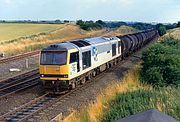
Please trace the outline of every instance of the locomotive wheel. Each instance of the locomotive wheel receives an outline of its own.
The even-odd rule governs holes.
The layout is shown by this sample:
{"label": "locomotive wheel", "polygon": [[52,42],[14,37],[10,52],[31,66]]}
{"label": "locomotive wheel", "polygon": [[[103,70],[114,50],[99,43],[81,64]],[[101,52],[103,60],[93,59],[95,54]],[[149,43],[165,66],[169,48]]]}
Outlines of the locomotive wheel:
{"label": "locomotive wheel", "polygon": [[81,80],[81,84],[85,84],[86,80],[86,78],[84,78]]}
{"label": "locomotive wheel", "polygon": [[96,74],[97,75],[100,73],[100,69],[97,69]]}
{"label": "locomotive wheel", "polygon": [[71,85],[71,89],[75,89],[76,87],[76,83],[74,81]]}
{"label": "locomotive wheel", "polygon": [[115,58],[114,63],[115,66],[117,64],[117,60]]}
{"label": "locomotive wheel", "polygon": [[97,76],[96,75],[96,71],[93,71],[92,74],[93,77]]}
{"label": "locomotive wheel", "polygon": [[109,69],[109,64],[107,62],[106,67],[106,69]]}
{"label": "locomotive wheel", "polygon": [[109,68],[113,67],[112,66],[111,62],[109,65]]}
{"label": "locomotive wheel", "polygon": [[91,79],[91,75],[90,74],[86,77],[87,79],[87,81]]}

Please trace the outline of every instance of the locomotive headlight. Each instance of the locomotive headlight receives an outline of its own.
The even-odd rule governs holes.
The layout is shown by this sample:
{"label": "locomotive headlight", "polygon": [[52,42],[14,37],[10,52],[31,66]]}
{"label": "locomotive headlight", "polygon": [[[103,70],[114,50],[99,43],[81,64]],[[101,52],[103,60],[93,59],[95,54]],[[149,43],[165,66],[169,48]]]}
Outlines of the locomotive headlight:
{"label": "locomotive headlight", "polygon": [[42,77],[44,77],[44,75],[39,75]]}
{"label": "locomotive headlight", "polygon": [[64,78],[68,78],[68,75],[64,75]]}
{"label": "locomotive headlight", "polygon": [[62,75],[61,74],[61,78],[68,78],[68,75],[66,74]]}

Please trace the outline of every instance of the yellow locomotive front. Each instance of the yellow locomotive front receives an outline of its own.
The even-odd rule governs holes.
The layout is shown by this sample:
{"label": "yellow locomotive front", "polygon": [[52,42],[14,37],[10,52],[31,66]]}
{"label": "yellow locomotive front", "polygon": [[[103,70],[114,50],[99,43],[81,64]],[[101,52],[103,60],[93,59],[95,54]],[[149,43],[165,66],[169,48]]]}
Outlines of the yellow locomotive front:
{"label": "yellow locomotive front", "polygon": [[42,50],[40,56],[40,64],[39,68],[40,72],[40,78],[42,86],[47,90],[48,89],[58,91],[64,88],[68,88],[69,87],[70,75],[70,66],[69,62],[70,58],[70,52],[71,54],[72,50],[76,50],[77,52],[77,49],[72,49],[75,48],[70,45],[64,44],[63,43],[59,45],[51,45],[48,47]]}
{"label": "yellow locomotive front", "polygon": [[47,88],[51,88],[59,86],[67,86],[65,85],[69,83],[67,83],[69,79],[68,75],[69,73],[68,69],[69,69],[67,64],[68,56],[68,52],[64,51],[43,51],[41,52],[40,61],[40,78],[42,81],[42,85]]}

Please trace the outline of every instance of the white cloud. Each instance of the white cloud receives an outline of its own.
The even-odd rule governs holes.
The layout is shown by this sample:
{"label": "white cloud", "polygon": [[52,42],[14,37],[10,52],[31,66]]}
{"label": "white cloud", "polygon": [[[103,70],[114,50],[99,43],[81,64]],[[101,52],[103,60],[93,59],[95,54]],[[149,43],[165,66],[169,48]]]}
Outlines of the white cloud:
{"label": "white cloud", "polygon": [[124,6],[132,5],[133,3],[133,1],[131,0],[117,0],[118,2],[119,3]]}
{"label": "white cloud", "polygon": [[5,0],[4,2],[7,4],[11,4],[13,2],[10,0]]}
{"label": "white cloud", "polygon": [[89,3],[102,4],[100,3],[107,4],[119,4],[119,3],[123,4],[128,5],[133,3],[133,0],[79,0],[79,2],[84,3]]}

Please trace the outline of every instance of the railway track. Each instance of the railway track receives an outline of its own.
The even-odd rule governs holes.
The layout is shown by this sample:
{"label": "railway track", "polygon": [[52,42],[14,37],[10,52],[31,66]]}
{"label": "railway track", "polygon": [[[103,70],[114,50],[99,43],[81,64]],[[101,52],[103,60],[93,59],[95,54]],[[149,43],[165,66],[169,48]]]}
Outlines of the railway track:
{"label": "railway track", "polygon": [[34,51],[26,53],[13,56],[6,58],[4,58],[0,59],[0,63],[5,63],[17,60],[31,56],[36,55],[38,55],[40,51],[38,50],[36,51]]}
{"label": "railway track", "polygon": [[23,90],[36,85],[38,84],[39,76],[38,69],[33,69],[35,70],[32,70],[26,73],[16,76],[12,78],[7,79],[3,81],[0,81],[0,98],[2,98],[17,92],[21,90]]}
{"label": "railway track", "polygon": [[54,98],[46,96],[49,94],[45,94],[41,96],[37,98],[36,98],[33,100],[23,105],[18,108],[16,108],[16,109],[5,114],[1,116],[0,117],[0,121],[8,121],[10,122],[15,121],[19,121],[26,117],[27,116],[31,113],[35,113],[33,112],[37,110],[35,109],[38,109],[45,105],[47,102],[53,99]]}
{"label": "railway track", "polygon": [[[49,107],[53,106],[57,106],[57,105],[62,103],[63,101],[67,100],[68,97],[70,97],[75,94],[75,91],[81,92],[85,90],[85,89],[91,85],[93,85],[93,83],[99,79],[101,79],[105,75],[107,71],[112,70],[118,68],[115,66],[105,71],[88,81],[87,82],[86,84],[80,85],[75,89],[65,93],[59,96],[52,96],[51,94],[47,93],[29,102],[24,105],[20,106],[20,107],[5,114],[1,116],[0,117],[0,121],[11,122],[24,122],[26,121],[37,114],[43,110],[47,109]],[[118,65],[120,65],[119,63]]]}

